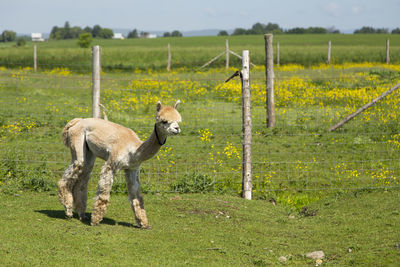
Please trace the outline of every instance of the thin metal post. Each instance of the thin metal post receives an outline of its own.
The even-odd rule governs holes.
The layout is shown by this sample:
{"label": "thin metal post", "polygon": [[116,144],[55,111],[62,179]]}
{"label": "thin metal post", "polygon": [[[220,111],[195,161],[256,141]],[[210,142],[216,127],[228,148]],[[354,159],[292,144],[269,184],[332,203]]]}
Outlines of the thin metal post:
{"label": "thin metal post", "polygon": [[387,39],[386,44],[386,64],[389,64],[390,62],[389,47],[389,39]]}
{"label": "thin metal post", "polygon": [[34,71],[37,71],[37,47],[36,43],[34,43],[33,50],[33,55]]}
{"label": "thin metal post", "polygon": [[167,69],[168,73],[171,69],[171,54],[170,43],[168,43],[168,56]]}
{"label": "thin metal post", "polygon": [[226,39],[225,45],[225,49],[226,65],[226,69],[230,68],[229,67],[229,41],[230,40]]}
{"label": "thin metal post", "polygon": [[275,127],[275,117],[274,94],[274,81],[273,58],[273,35],[271,34],[266,34],[264,35],[265,43],[265,51],[266,57],[265,66],[266,72],[266,76],[267,104],[267,127]]}
{"label": "thin metal post", "polygon": [[101,67],[100,62],[100,46],[93,46],[92,49],[92,117],[95,118],[99,118],[101,117],[100,112],[100,71]]}
{"label": "thin metal post", "polygon": [[243,159],[242,168],[243,172],[242,185],[242,196],[246,199],[252,199],[252,156],[251,152],[252,140],[252,130],[251,107],[250,80],[249,65],[249,51],[245,49],[242,53],[242,70],[241,74],[242,88],[242,120],[243,142]]}
{"label": "thin metal post", "polygon": [[281,43],[277,42],[277,54],[276,63],[279,68],[280,65],[280,44]]}
{"label": "thin metal post", "polygon": [[328,44],[328,50],[327,61],[328,66],[329,65],[331,61],[331,41],[329,41]]}

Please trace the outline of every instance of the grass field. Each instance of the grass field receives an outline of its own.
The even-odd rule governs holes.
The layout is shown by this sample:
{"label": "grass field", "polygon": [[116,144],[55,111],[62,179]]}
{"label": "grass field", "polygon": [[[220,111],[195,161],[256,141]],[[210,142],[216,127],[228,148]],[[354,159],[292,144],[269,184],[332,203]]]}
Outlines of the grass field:
{"label": "grass field", "polygon": [[[105,105],[108,119],[134,129],[142,140],[148,138],[154,126],[155,103],[159,100],[169,105],[181,98],[182,134],[169,139],[156,157],[143,164],[141,171],[142,190],[146,195],[146,207],[153,230],[143,231],[132,227],[133,217],[126,200],[124,179],[119,175],[114,181],[111,207],[102,225],[94,228],[75,220],[65,220],[61,206],[57,201],[55,185],[70,161],[69,151],[62,144],[60,134],[66,122],[74,117],[91,117],[91,97],[90,50],[78,49],[73,41],[39,43],[39,72],[34,72],[31,67],[31,43],[22,49],[0,44],[0,211],[5,215],[0,217],[0,265],[7,265],[131,265],[252,265],[267,266],[280,264],[279,256],[286,257],[287,265],[316,265],[315,261],[305,258],[305,253],[322,249],[326,255],[322,263],[328,265],[395,265],[399,260],[399,211],[398,207],[400,168],[400,92],[395,92],[335,132],[328,132],[330,126],[398,83],[400,79],[399,50],[400,38],[390,35],[393,65],[382,64],[386,35],[345,35],[299,36],[279,35],[274,38],[281,43],[281,62],[285,64],[275,69],[276,128],[265,128],[265,70],[261,65],[251,69],[253,137],[253,194],[256,201],[249,202],[236,197],[241,191],[242,146],[241,89],[239,80],[223,83],[240,65],[237,60],[229,70],[217,67],[225,64],[222,60],[212,68],[199,71],[195,69],[224,49],[224,38],[217,37],[111,41],[97,41],[102,47],[101,103]],[[229,37],[231,50],[250,49],[253,63],[262,64],[264,59],[263,36]],[[167,42],[172,45],[174,55],[173,72],[164,72]],[[323,63],[328,38],[332,39],[334,64],[328,66]],[[91,179],[89,193],[93,197],[101,164],[99,159]],[[270,204],[273,198],[278,206]]]}
{"label": "grass field", "polygon": [[[174,38],[111,40],[94,40],[92,45],[100,45],[102,49],[102,68],[106,71],[114,70],[131,71],[137,69],[144,70],[148,69],[165,70],[167,63],[167,44],[171,43],[172,57],[172,68],[185,68],[191,70],[196,69],[225,50],[225,39],[229,39],[230,49],[241,55],[242,50],[250,50],[251,60],[255,65],[264,65],[265,59],[264,39],[262,35],[250,35],[248,36],[211,37],[196,37]],[[386,39],[390,39],[391,63],[400,63],[400,35],[388,35],[382,34],[366,35],[362,34],[358,35],[274,35],[274,42],[280,42],[280,64],[287,64],[292,63],[307,66],[316,65],[326,62],[328,41],[332,41],[332,63],[341,64],[347,62],[353,63],[372,62],[385,62],[385,53]],[[66,67],[74,71],[87,72],[91,70],[91,49],[82,49],[78,47],[75,39],[65,41],[51,41],[38,44],[38,66],[42,69],[53,69],[57,67]],[[13,47],[7,44],[0,44],[0,66],[11,68],[33,66],[32,42],[21,48]],[[232,66],[240,67],[240,60],[232,55],[230,59]],[[224,58],[220,58],[213,66],[220,67],[225,65]]]}
{"label": "grass field", "polygon": [[[75,219],[66,220],[55,194],[43,193],[26,193],[19,195],[8,195],[0,194],[0,224],[3,228],[0,232],[0,266],[94,266],[159,266],[278,266],[282,265],[295,266],[396,266],[400,260],[400,211],[398,203],[400,196],[399,190],[393,191],[358,191],[351,194],[339,194],[314,203],[300,213],[279,205],[275,206],[266,201],[247,201],[236,197],[210,194],[158,194],[145,196],[147,213],[152,226],[152,230],[140,230],[132,226],[134,220],[126,196],[114,195],[106,217],[100,226],[92,227]],[[325,255],[321,262],[306,258],[306,253],[322,250]],[[286,264],[280,260],[281,255],[286,258]]]}

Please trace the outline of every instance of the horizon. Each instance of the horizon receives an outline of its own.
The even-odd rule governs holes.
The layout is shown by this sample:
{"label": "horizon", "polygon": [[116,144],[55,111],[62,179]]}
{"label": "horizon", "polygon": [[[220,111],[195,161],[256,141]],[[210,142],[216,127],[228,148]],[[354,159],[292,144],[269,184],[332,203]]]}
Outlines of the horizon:
{"label": "horizon", "polygon": [[221,1],[205,0],[200,3],[191,1],[173,0],[155,0],[148,4],[137,0],[115,0],[111,4],[105,1],[92,0],[82,1],[72,0],[66,1],[38,0],[34,2],[28,0],[10,1],[0,0],[4,2],[0,11],[0,31],[10,30],[20,34],[28,34],[34,32],[49,33],[54,25],[62,27],[67,20],[71,26],[92,27],[97,24],[104,28],[117,29],[126,29],[150,32],[169,32],[175,30],[182,32],[188,32],[210,30],[232,30],[236,28],[242,28],[249,29],[254,23],[276,23],[283,29],[317,27],[329,28],[334,27],[342,33],[349,33],[353,30],[366,26],[376,28],[385,28],[392,29],[400,27],[397,17],[397,13],[400,8],[400,0],[383,0],[379,2],[368,0],[363,1],[355,0],[309,0],[305,3],[294,0],[283,0],[278,3],[261,0],[248,0],[245,5],[239,0]]}

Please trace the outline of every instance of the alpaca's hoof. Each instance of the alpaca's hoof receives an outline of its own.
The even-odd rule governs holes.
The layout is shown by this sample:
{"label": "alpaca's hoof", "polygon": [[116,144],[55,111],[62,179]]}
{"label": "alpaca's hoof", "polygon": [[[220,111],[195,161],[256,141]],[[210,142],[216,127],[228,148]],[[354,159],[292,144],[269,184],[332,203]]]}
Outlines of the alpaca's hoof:
{"label": "alpaca's hoof", "polygon": [[73,218],[73,212],[70,210],[66,210],[65,213],[66,218],[69,219]]}
{"label": "alpaca's hoof", "polygon": [[148,225],[142,226],[144,225],[140,225],[139,228],[145,230],[151,230],[152,228],[152,226]]}
{"label": "alpaca's hoof", "polygon": [[91,222],[91,226],[98,226],[101,224],[98,222]]}

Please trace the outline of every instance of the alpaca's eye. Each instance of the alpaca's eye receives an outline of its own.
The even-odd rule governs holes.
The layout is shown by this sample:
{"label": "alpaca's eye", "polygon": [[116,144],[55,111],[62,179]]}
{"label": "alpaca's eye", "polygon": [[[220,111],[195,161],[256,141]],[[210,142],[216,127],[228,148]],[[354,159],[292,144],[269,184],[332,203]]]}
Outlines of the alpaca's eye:
{"label": "alpaca's eye", "polygon": [[163,124],[167,124],[168,122],[164,120],[160,122]]}

